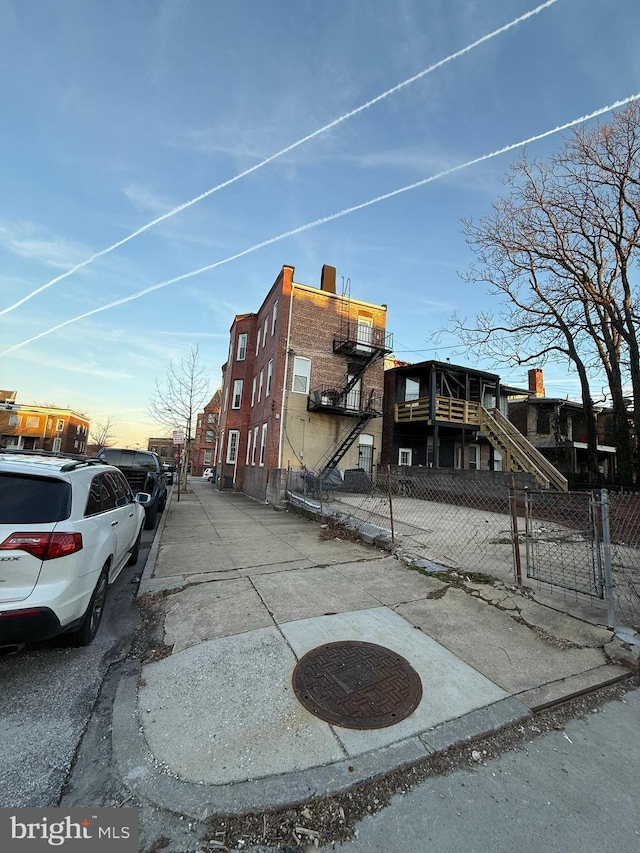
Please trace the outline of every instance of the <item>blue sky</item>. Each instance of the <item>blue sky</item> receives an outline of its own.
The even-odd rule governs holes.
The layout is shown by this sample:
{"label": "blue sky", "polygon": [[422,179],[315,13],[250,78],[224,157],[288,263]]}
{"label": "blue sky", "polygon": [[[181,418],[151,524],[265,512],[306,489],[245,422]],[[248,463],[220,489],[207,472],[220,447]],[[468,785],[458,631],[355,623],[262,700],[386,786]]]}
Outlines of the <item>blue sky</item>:
{"label": "blue sky", "polygon": [[[172,209],[229,180],[538,6],[533,0],[109,0],[0,0],[0,313],[0,387],[18,391],[20,402],[69,406],[100,422],[112,416],[121,444],[140,442],[159,431],[146,412],[156,377],[162,381],[170,357],[177,361],[196,343],[215,390],[227,352],[229,327],[235,314],[256,310],[283,264],[294,264],[298,282],[317,285],[324,262],[337,267],[339,289],[348,277],[353,297],[386,304],[397,356],[409,360],[456,356],[455,339],[433,339],[455,310],[470,316],[481,308],[497,308],[483,286],[464,283],[460,278],[473,260],[462,233],[461,218],[482,216],[503,190],[502,178],[518,150],[488,159],[411,190],[249,252],[236,259],[21,344],[62,323],[157,284],[229,258],[272,238],[536,135],[640,92],[640,4],[635,0],[560,0],[164,221],[12,308],[44,285]],[[547,393],[576,395],[578,382],[561,367],[545,367]],[[528,145],[528,153],[543,158],[562,145],[561,133]],[[499,370],[506,382],[526,384],[526,370]]]}

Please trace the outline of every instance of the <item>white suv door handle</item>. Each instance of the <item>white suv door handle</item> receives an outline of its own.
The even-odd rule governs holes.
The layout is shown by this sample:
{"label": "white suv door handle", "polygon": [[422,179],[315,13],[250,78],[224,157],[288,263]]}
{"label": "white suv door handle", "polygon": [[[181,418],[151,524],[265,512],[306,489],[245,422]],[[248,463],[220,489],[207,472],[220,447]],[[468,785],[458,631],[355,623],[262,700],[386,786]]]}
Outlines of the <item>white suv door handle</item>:
{"label": "white suv door handle", "polygon": [[111,526],[113,527],[117,525],[118,523],[118,521],[113,521],[112,523],[111,521]]}

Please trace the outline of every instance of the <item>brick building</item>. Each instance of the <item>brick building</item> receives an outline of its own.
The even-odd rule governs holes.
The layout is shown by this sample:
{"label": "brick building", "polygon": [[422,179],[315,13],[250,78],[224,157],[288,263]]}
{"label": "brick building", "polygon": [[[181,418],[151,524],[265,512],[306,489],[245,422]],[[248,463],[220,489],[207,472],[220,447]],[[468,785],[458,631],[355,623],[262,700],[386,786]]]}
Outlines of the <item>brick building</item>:
{"label": "brick building", "polygon": [[221,392],[219,388],[204,408],[204,411],[197,414],[195,435],[192,452],[191,472],[193,476],[201,476],[204,470],[215,466]]}
{"label": "brick building", "polygon": [[220,488],[234,488],[264,499],[270,470],[288,468],[317,472],[360,468],[372,475],[380,450],[383,379],[383,357],[392,349],[386,330],[386,305],[376,305],[335,293],[335,267],[323,266],[320,288],[295,283],[293,267],[285,265],[257,312],[237,315],[231,327],[228,360],[221,370],[223,375],[217,465]]}
{"label": "brick building", "polygon": [[53,407],[24,405],[16,402],[16,392],[0,391],[0,447],[22,449],[37,449],[50,451],[80,454],[86,452],[91,419],[70,409]]}

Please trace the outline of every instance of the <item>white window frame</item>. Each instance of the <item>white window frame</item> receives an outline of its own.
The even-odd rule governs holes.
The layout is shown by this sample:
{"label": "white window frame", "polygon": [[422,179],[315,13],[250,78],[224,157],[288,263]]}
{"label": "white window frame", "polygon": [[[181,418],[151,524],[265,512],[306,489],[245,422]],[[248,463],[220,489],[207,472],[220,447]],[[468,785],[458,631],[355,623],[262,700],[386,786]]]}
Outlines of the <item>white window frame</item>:
{"label": "white window frame", "polygon": [[[300,393],[308,395],[309,391],[311,370],[311,359],[300,356],[294,356],[293,369],[291,388],[292,393]],[[305,387],[304,390],[295,387],[296,385],[296,379],[303,379]]]}
{"label": "white window frame", "polygon": [[264,467],[265,456],[266,448],[267,423],[262,424],[260,451],[260,457],[259,466]]}
{"label": "white window frame", "polygon": [[239,430],[228,430],[227,450],[226,459],[227,464],[235,464],[237,460],[239,442],[240,438],[240,434]]}
{"label": "white window frame", "polygon": [[54,452],[60,452],[61,450],[62,439],[59,436],[53,439],[52,450]]}
{"label": "white window frame", "polygon": [[504,469],[503,465],[504,461],[504,458],[500,452],[494,449],[494,456],[493,471],[503,471]]}
{"label": "white window frame", "polygon": [[213,443],[214,441],[214,431],[212,430],[205,430],[205,439],[204,439],[206,443]]}
{"label": "white window frame", "polygon": [[234,382],[234,386],[232,404],[231,409],[240,409],[242,400],[243,380],[241,379],[236,379]]}
{"label": "white window frame", "polygon": [[227,408],[229,389],[229,387],[230,386],[226,385],[224,390],[223,407],[223,412],[225,412]]}
{"label": "white window frame", "polygon": [[[480,470],[480,446],[476,444],[470,444],[467,448],[468,452],[467,457],[469,470]],[[472,450],[473,452],[473,460],[472,457]]]}
{"label": "white window frame", "polygon": [[245,464],[247,467],[250,463],[252,444],[252,436],[253,434],[250,428],[248,432],[247,442],[247,446]]}
{"label": "white window frame", "polygon": [[399,448],[398,457],[398,465],[403,466],[410,467],[412,464],[412,448]]}
{"label": "white window frame", "polygon": [[264,378],[264,369],[261,369],[259,376],[258,391],[257,402],[260,403],[262,398],[262,394]]}
{"label": "white window frame", "polygon": [[258,440],[258,432],[259,428],[257,425],[254,429],[254,436],[252,454],[252,459],[251,463],[254,467],[256,463],[256,455]]}
{"label": "white window frame", "polygon": [[261,336],[260,329],[258,326],[257,331],[256,348],[255,353],[256,357],[258,355],[260,347],[260,342]]}
{"label": "white window frame", "polygon": [[[412,377],[406,377],[405,382],[405,389],[404,402],[410,402],[416,400],[420,398],[420,380]],[[417,384],[417,390],[409,391],[407,385],[409,382]]]}
{"label": "white window frame", "polygon": [[268,315],[265,319],[263,328],[262,341],[262,346],[264,349],[266,342],[267,335],[268,321]]}
{"label": "white window frame", "polygon": [[244,361],[246,358],[247,343],[248,337],[247,333],[242,333],[238,335],[237,351],[237,355],[236,357],[238,361]]}
{"label": "white window frame", "polygon": [[257,384],[257,376],[254,376],[253,379],[252,392],[251,403],[251,407],[253,407],[255,403]]}
{"label": "white window frame", "polygon": [[277,318],[278,304],[278,300],[274,301],[272,318],[271,331],[271,335],[272,337],[275,333],[276,324]]}
{"label": "white window frame", "polygon": [[56,430],[57,432],[61,432],[64,431],[65,422],[64,419],[57,419]]}
{"label": "white window frame", "polygon": [[267,369],[267,375],[265,397],[270,396],[271,392],[273,373],[273,358],[268,362]]}
{"label": "white window frame", "polygon": [[212,457],[212,450],[210,449],[206,449],[205,451],[204,449],[203,460],[203,464],[206,466],[210,466]]}

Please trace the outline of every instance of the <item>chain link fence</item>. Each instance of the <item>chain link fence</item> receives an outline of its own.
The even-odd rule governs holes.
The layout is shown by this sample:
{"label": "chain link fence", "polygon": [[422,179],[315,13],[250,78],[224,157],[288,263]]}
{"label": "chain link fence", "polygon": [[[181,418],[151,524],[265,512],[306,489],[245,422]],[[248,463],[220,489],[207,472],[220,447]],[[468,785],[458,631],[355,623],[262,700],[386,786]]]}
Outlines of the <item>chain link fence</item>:
{"label": "chain link fence", "polygon": [[429,570],[452,569],[468,575],[489,575],[510,584],[523,584],[523,577],[579,594],[607,604],[609,626],[640,626],[640,495],[608,495],[605,491],[560,493],[535,489],[526,475],[415,468],[389,466],[371,477],[362,471],[331,472],[320,477],[311,472],[287,472],[287,493],[300,505],[368,535],[370,539],[386,538],[406,557]]}

